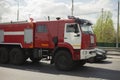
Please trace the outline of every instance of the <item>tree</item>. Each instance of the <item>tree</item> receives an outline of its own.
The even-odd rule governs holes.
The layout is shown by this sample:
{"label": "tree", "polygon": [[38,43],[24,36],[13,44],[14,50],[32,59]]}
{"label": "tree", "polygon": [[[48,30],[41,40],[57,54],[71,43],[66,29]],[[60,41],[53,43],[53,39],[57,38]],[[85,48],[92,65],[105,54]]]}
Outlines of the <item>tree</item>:
{"label": "tree", "polygon": [[104,11],[106,12],[103,12],[102,16],[101,14],[97,21],[95,25],[94,26],[94,31],[96,35],[97,41],[98,42],[114,42],[115,40],[115,30],[113,26],[112,13],[108,11]]}

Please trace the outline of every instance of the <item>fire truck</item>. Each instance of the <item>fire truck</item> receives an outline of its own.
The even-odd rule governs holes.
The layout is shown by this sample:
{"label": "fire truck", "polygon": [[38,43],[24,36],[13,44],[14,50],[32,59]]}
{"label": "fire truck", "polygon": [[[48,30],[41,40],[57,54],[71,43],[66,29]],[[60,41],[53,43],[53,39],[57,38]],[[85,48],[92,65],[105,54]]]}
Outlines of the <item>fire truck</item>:
{"label": "fire truck", "polygon": [[75,66],[83,66],[86,62],[86,60],[95,56],[96,54],[96,49],[95,51],[96,43],[96,39],[94,34],[92,30],[92,24],[91,22],[87,20],[74,17],[70,17],[67,19],[63,19],[57,18],[57,20],[49,21],[39,21],[33,22],[23,21],[4,23],[0,23],[0,63],[5,64],[9,63],[13,64],[18,65],[24,64],[25,62],[28,58],[31,59],[32,62],[38,62],[43,59],[48,60],[50,60],[51,65],[52,64],[54,63],[56,68],[60,70],[70,70]]}

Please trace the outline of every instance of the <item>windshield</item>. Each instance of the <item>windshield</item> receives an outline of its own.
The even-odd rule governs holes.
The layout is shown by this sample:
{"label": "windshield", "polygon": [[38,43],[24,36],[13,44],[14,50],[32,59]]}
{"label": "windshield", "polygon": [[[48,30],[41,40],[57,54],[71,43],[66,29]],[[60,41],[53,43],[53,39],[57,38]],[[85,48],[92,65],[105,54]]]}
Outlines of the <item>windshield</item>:
{"label": "windshield", "polygon": [[92,26],[90,25],[81,25],[81,28],[84,33],[94,34],[93,33]]}

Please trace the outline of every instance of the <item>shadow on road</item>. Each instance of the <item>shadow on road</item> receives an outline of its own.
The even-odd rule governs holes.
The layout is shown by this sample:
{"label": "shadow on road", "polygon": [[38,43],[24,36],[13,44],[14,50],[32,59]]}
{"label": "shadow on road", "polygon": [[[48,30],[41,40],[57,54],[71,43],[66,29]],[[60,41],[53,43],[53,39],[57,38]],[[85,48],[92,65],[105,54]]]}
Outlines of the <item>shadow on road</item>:
{"label": "shadow on road", "polygon": [[19,66],[8,64],[0,64],[1,67],[5,67],[10,68],[23,70],[33,72],[37,72],[50,74],[59,75],[63,75],[74,76],[78,77],[93,78],[98,78],[112,80],[118,80],[120,77],[120,71],[106,69],[93,67],[85,66],[72,71],[67,71],[69,72],[63,71],[59,71],[55,69],[54,65],[49,65],[51,64],[41,62],[39,63],[34,63],[27,61],[29,62],[25,62],[27,63],[21,66]]}
{"label": "shadow on road", "polygon": [[102,61],[94,62],[94,64],[111,64],[113,62],[109,61],[105,60],[106,61]]}

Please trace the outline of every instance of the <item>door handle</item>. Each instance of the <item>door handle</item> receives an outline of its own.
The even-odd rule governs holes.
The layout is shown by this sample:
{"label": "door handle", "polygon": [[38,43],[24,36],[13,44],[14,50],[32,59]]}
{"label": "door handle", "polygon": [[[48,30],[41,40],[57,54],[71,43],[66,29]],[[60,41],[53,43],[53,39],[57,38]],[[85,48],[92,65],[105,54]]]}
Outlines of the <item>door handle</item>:
{"label": "door handle", "polygon": [[74,37],[79,37],[80,35],[81,34],[78,34],[74,35]]}

